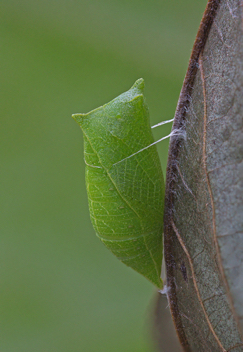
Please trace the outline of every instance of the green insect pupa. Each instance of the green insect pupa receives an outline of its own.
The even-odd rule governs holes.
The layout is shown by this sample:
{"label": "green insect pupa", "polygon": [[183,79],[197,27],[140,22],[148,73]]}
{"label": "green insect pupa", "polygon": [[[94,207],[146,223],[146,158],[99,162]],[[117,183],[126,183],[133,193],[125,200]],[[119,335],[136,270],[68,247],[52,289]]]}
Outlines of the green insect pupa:
{"label": "green insect pupa", "polygon": [[109,250],[113,253],[124,263],[143,275],[160,289],[164,286],[161,279],[163,219],[164,193],[164,181],[156,146],[152,146],[129,158],[128,157],[154,142],[150,125],[148,109],[143,95],[144,85],[144,80],[139,78],[129,90],[108,103],[86,114],[76,114],[72,115],[83,131],[84,141],[84,152],[86,167],[86,182],[91,220],[97,235]]}

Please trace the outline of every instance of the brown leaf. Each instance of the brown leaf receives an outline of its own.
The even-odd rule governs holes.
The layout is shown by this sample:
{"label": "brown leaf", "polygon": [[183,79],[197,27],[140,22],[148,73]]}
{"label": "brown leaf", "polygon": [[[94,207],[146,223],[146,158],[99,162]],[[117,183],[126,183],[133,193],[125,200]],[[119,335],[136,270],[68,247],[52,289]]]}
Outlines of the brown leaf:
{"label": "brown leaf", "polygon": [[181,342],[185,351],[243,351],[243,341],[239,333],[243,331],[243,34],[243,0],[212,0],[208,3],[195,43],[176,112],[173,129],[179,129],[183,132],[181,138],[175,136],[171,138],[167,171],[165,214],[165,256],[167,271],[168,296],[174,322]]}

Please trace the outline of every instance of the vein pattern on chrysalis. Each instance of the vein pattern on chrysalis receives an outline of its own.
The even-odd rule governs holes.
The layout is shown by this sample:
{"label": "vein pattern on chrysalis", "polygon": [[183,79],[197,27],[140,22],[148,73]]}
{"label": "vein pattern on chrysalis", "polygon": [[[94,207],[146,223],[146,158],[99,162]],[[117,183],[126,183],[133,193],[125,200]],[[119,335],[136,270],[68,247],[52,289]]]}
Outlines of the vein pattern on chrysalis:
{"label": "vein pattern on chrysalis", "polygon": [[163,285],[161,278],[163,218],[164,196],[164,181],[156,146],[146,147],[154,143],[150,125],[148,109],[143,95],[144,83],[143,79],[138,79],[130,90],[120,95],[109,103],[86,114],[74,114],[73,117],[82,128],[84,139],[84,152],[86,167],[86,182],[91,220],[97,235],[105,245],[109,249],[124,263],[140,273],[161,289]]}

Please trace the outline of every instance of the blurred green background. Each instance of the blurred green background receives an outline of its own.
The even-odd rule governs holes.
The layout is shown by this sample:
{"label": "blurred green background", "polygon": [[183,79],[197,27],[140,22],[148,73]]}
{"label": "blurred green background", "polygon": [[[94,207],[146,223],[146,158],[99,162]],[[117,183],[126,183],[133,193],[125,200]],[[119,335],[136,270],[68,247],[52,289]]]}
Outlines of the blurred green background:
{"label": "blurred green background", "polygon": [[[86,112],[107,102],[124,91],[129,89],[136,79],[144,77],[146,86],[145,92],[150,110],[152,124],[173,117],[195,36],[206,4],[206,0],[155,0],[151,1],[137,0],[41,0],[2,0],[0,5],[1,15],[0,27],[1,43],[0,65],[1,69],[1,217],[0,258],[1,262],[0,319],[0,352],[69,352],[88,351],[144,352],[153,350],[149,340],[148,328],[154,290],[151,284],[113,257],[96,237],[90,222],[84,180],[83,144],[81,130],[71,117],[71,113]],[[168,140],[158,145],[164,172],[166,167]],[[157,128],[155,139],[169,133],[171,126]]]}

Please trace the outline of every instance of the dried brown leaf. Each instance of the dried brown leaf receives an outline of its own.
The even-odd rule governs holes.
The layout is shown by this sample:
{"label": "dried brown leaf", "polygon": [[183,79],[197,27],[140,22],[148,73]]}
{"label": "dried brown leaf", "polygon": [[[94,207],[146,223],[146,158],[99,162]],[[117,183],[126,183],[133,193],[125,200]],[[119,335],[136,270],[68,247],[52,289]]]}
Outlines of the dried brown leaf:
{"label": "dried brown leaf", "polygon": [[167,270],[168,297],[178,335],[185,351],[243,351],[242,333],[243,329],[243,34],[243,0],[210,0],[208,4],[197,36],[177,108],[173,129],[181,129],[185,135],[180,138],[175,136],[171,139],[167,172],[165,215],[165,255]]}

